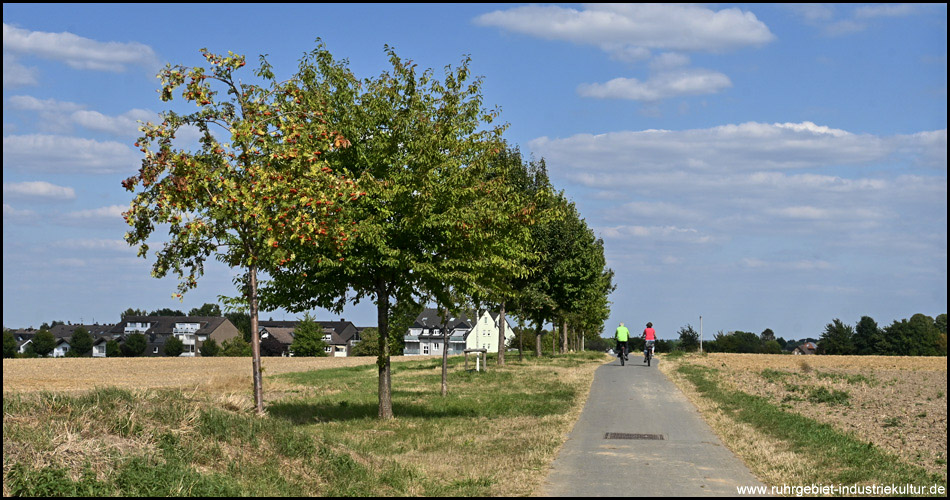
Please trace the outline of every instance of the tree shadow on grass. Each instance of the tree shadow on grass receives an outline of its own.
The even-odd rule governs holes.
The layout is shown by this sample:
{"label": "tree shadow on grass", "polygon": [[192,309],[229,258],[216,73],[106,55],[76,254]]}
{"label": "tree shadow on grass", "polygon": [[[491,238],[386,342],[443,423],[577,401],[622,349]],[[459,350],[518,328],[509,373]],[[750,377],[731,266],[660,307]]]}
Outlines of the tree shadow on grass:
{"label": "tree shadow on grass", "polygon": [[[378,415],[378,403],[348,403],[344,401],[335,403],[321,403],[302,401],[291,401],[289,402],[278,402],[268,405],[267,412],[271,417],[288,421],[295,424],[311,424],[325,422],[337,422],[368,419],[375,419]],[[460,417],[471,418],[481,416],[483,412],[468,408],[450,407],[435,409],[423,404],[407,404],[393,402],[393,413],[396,417],[421,418],[443,418]]]}

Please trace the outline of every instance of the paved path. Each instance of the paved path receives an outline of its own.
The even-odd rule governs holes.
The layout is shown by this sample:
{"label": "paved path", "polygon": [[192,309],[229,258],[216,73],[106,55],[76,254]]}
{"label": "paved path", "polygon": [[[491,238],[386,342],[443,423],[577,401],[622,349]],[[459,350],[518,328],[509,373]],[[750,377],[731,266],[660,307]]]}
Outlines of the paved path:
{"label": "paved path", "polygon": [[[736,486],[758,486],[762,485],[733,453],[725,447],[678,388],[659,371],[655,359],[651,368],[642,363],[642,356],[631,355],[625,367],[616,360],[597,368],[588,400],[579,419],[552,465],[542,491],[544,496],[737,496]],[[605,438],[606,433],[624,433],[625,439]],[[632,435],[661,435],[664,439],[656,440]]]}

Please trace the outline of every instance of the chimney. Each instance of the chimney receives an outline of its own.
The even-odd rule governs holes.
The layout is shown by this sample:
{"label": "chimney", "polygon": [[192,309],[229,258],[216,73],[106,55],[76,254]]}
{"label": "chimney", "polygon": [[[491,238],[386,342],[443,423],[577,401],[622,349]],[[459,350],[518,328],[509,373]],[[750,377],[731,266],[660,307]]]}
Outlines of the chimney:
{"label": "chimney", "polygon": [[345,318],[341,318],[340,321],[340,322],[344,322],[346,321]]}

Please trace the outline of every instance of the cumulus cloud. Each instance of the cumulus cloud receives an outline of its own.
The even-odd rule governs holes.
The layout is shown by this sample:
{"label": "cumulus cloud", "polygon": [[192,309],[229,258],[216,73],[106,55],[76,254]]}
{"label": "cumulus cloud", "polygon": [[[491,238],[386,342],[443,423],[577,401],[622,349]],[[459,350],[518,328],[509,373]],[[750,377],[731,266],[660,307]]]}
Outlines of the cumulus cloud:
{"label": "cumulus cloud", "polygon": [[495,11],[478,16],[474,21],[478,25],[496,27],[545,39],[595,45],[609,52],[628,51],[632,49],[652,49],[686,51],[719,52],[750,46],[760,46],[776,39],[769,29],[751,13],[732,8],[715,11],[702,6],[681,4],[591,4],[580,10],[556,6],[530,5]]}
{"label": "cumulus cloud", "polygon": [[42,181],[36,181],[32,182],[10,183],[3,183],[3,198],[12,197],[23,199],[41,199],[45,201],[62,201],[75,199],[75,192],[73,188],[54,185],[50,183]]}
{"label": "cumulus cloud", "polygon": [[679,96],[712,94],[733,86],[728,76],[718,72],[700,69],[685,69],[680,71],[666,72],[655,75],[649,79],[641,82],[635,78],[617,78],[602,84],[581,84],[577,90],[579,95],[584,97],[605,98],[615,98],[642,101],[656,101]]}
{"label": "cumulus cloud", "polygon": [[19,63],[15,56],[4,53],[3,58],[3,89],[27,86],[36,85],[38,81],[38,72],[36,68],[27,67]]}
{"label": "cumulus cloud", "polygon": [[159,118],[158,114],[147,110],[139,109],[132,109],[120,115],[112,116],[105,115],[97,111],[87,110],[85,105],[51,99],[39,99],[32,96],[11,96],[8,100],[11,108],[35,112],[39,115],[42,121],[39,126],[41,130],[48,132],[68,132],[74,124],[90,131],[103,132],[128,139],[140,136],[140,122],[154,121]]}
{"label": "cumulus cloud", "polygon": [[67,32],[56,33],[32,31],[3,23],[3,50],[5,60],[7,53],[34,56],[62,62],[75,69],[122,72],[130,66],[142,66],[152,69],[159,65],[157,56],[149,46],[135,42],[102,42],[83,37]]}
{"label": "cumulus cloud", "polygon": [[106,174],[134,172],[141,160],[127,144],[111,141],[99,141],[66,136],[38,134],[8,136],[3,138],[3,167],[26,172],[74,173]]}
{"label": "cumulus cloud", "polygon": [[67,217],[71,219],[86,219],[90,220],[101,219],[107,219],[120,220],[122,216],[122,213],[129,209],[128,207],[115,205],[97,208],[77,211],[68,213]]}

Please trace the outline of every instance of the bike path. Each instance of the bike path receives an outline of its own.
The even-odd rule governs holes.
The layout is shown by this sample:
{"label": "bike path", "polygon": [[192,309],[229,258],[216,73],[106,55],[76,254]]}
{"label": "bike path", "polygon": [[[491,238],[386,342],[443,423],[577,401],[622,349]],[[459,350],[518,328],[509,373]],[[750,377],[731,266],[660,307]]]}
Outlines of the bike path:
{"label": "bike path", "polygon": [[[542,496],[737,496],[737,486],[762,486],[739,458],[726,448],[679,389],[658,370],[659,360],[654,359],[650,368],[642,363],[643,357],[632,354],[625,367],[616,359],[596,369],[589,397],[579,418],[551,467],[542,489]],[[663,439],[646,439],[648,435],[660,435]],[[606,438],[607,433],[620,434]]]}

